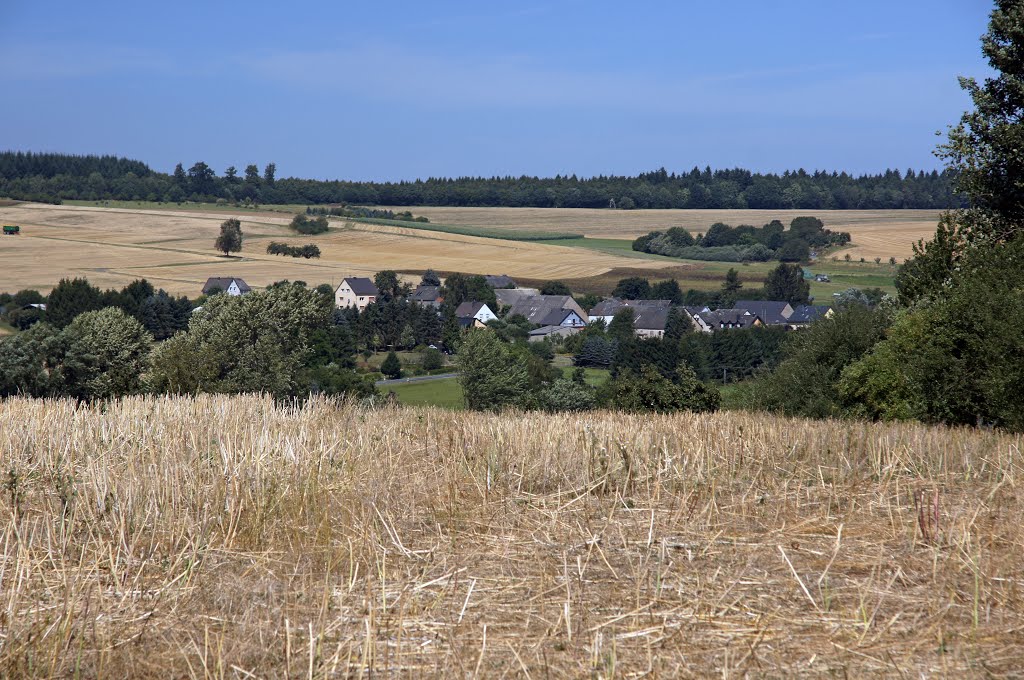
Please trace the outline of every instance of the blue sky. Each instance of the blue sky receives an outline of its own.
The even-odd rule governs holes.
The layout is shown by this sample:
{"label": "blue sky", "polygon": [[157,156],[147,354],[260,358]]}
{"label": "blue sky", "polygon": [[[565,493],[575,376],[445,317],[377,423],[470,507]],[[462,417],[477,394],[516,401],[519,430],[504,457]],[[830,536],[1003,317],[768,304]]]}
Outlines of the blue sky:
{"label": "blue sky", "polygon": [[470,175],[631,174],[664,166],[679,171],[705,165],[775,171],[798,168],[874,172],[890,167],[938,168],[935,136],[971,105],[957,85],[957,75],[983,76],[988,72],[978,47],[992,3],[973,0],[820,1],[646,2],[567,1],[542,3],[408,2],[63,2],[0,0],[0,148],[125,155],[168,173],[176,162],[207,161],[220,175],[227,166],[276,161],[279,176],[357,179],[394,179]]}

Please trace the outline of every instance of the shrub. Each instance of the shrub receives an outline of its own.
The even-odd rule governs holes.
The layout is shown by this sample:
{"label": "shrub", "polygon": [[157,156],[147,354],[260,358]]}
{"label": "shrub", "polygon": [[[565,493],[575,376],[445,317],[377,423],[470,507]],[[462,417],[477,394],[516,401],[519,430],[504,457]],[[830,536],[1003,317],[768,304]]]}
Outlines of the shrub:
{"label": "shrub", "polygon": [[397,379],[401,377],[402,373],[401,363],[395,352],[390,351],[381,366],[381,372],[387,379]]}

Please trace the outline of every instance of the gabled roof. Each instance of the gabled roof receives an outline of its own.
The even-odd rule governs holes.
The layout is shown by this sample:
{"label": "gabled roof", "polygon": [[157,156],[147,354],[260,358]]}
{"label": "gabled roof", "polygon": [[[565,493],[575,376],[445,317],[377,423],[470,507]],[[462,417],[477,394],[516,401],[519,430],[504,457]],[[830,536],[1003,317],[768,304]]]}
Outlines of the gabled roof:
{"label": "gabled roof", "polygon": [[553,325],[562,321],[565,317],[564,313],[556,323],[547,320],[556,317],[558,311],[569,310],[576,312],[585,324],[588,319],[571,296],[565,295],[558,296],[552,295],[536,295],[523,298],[515,302],[509,310],[507,316],[520,315],[524,317],[532,324],[545,325]]}
{"label": "gabled roof", "polygon": [[501,275],[485,275],[484,278],[487,284],[491,287],[496,289],[503,288],[516,288],[516,283],[510,276],[503,274]]}
{"label": "gabled roof", "polygon": [[560,326],[568,316],[573,315],[579,316],[575,310],[562,308],[555,309],[552,309],[537,321],[533,322],[547,326],[547,325]]}
{"label": "gabled roof", "polygon": [[241,278],[225,277],[210,277],[207,281],[202,290],[203,294],[207,294],[214,289],[219,289],[222,291],[227,291],[231,283],[235,282],[241,293],[245,293],[251,291],[251,287]]}
{"label": "gabled roof", "polygon": [[744,309],[734,308],[732,309],[722,309],[714,311],[703,312],[698,315],[705,324],[715,330],[719,330],[723,328],[749,328],[754,326],[759,317],[755,314],[753,314]]}
{"label": "gabled roof", "polygon": [[523,298],[535,296],[540,294],[539,289],[529,288],[503,289],[495,289],[496,300],[499,306],[511,306]]}
{"label": "gabled roof", "polygon": [[658,306],[649,306],[645,305],[635,307],[634,328],[642,330],[656,330],[665,331],[670,308]]}
{"label": "gabled roof", "polygon": [[409,297],[410,301],[419,302],[434,302],[440,299],[440,286],[418,285]]}
{"label": "gabled roof", "polygon": [[683,308],[690,317],[693,317],[703,312],[711,311],[709,307],[705,305],[701,306],[683,306]]}
{"label": "gabled roof", "polygon": [[613,316],[619,311],[625,308],[630,308],[634,310],[634,328],[644,330],[665,330],[672,305],[671,300],[621,300],[613,298],[603,301],[590,310],[590,316]]}
{"label": "gabled roof", "polygon": [[792,308],[787,301],[768,301],[740,300],[735,303],[734,308],[745,310],[760,317],[763,323],[770,325],[776,325],[785,324],[792,313]]}
{"label": "gabled roof", "polygon": [[343,279],[343,283],[347,283],[355,295],[360,296],[379,296],[379,291],[371,279],[363,277],[347,277]]}
{"label": "gabled roof", "polygon": [[457,308],[454,315],[459,318],[473,318],[486,304],[479,301],[463,301]]}
{"label": "gabled roof", "polygon": [[788,322],[792,324],[806,323],[810,323],[823,317],[828,313],[831,307],[823,305],[802,305],[795,308],[793,314],[789,317]]}

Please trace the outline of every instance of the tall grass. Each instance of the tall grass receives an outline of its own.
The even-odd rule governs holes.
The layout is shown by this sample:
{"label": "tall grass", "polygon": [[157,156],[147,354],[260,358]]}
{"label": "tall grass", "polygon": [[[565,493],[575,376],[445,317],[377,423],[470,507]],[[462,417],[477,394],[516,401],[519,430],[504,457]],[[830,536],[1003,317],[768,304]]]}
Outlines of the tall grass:
{"label": "tall grass", "polygon": [[449,675],[491,677],[780,675],[997,676],[1019,672],[1024,646],[1021,438],[987,431],[791,420],[746,414],[635,416],[613,413],[492,415],[425,409],[374,410],[322,400],[286,407],[259,396],[130,399],[99,406],[17,398],[0,403],[0,677],[344,677]]}

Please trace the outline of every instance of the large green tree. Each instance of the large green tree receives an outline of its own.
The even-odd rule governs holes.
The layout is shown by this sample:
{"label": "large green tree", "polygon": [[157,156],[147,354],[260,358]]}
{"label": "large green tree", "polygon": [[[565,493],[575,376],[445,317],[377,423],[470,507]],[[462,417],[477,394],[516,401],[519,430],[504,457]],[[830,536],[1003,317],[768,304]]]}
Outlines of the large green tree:
{"label": "large green tree", "polygon": [[136,319],[126,314],[119,308],[109,307],[101,310],[81,314],[62,332],[66,346],[61,367],[65,394],[84,399],[103,399],[121,396],[143,391],[143,377],[149,368],[152,337]]}
{"label": "large green tree", "polygon": [[944,214],[932,240],[915,246],[915,256],[901,267],[896,280],[901,301],[906,307],[887,339],[843,373],[839,386],[850,411],[877,418],[912,418],[955,424],[985,423],[1024,431],[1024,404],[1018,396],[1024,389],[1024,372],[1020,358],[1024,351],[1024,154],[1024,2],[998,0],[981,47],[995,74],[982,83],[966,77],[960,80],[975,105],[949,133],[949,141],[938,150],[957,174],[957,187],[970,198],[970,208]]}
{"label": "large green tree", "polygon": [[230,218],[221,224],[221,230],[219,235],[215,242],[215,248],[223,252],[226,257],[232,252],[239,252],[242,248],[242,234],[240,221],[235,218]]}
{"label": "large green tree", "polygon": [[499,410],[503,408],[526,406],[530,400],[530,381],[526,357],[513,351],[488,329],[476,329],[466,333],[458,350],[457,359],[459,377],[467,407],[474,410]]}
{"label": "large green tree", "polygon": [[178,334],[161,344],[154,353],[152,384],[157,391],[192,393],[201,391],[229,393],[248,392],[265,392],[280,396],[297,395],[306,389],[304,368],[309,357],[313,331],[326,326],[331,313],[332,302],[316,291],[297,284],[289,284],[236,297],[223,295],[211,297],[201,310],[192,315],[187,332]]}
{"label": "large green tree", "polygon": [[799,265],[782,263],[768,273],[763,290],[764,298],[768,300],[786,301],[793,305],[807,304],[809,300],[810,287],[809,282],[805,280],[803,270]]}

